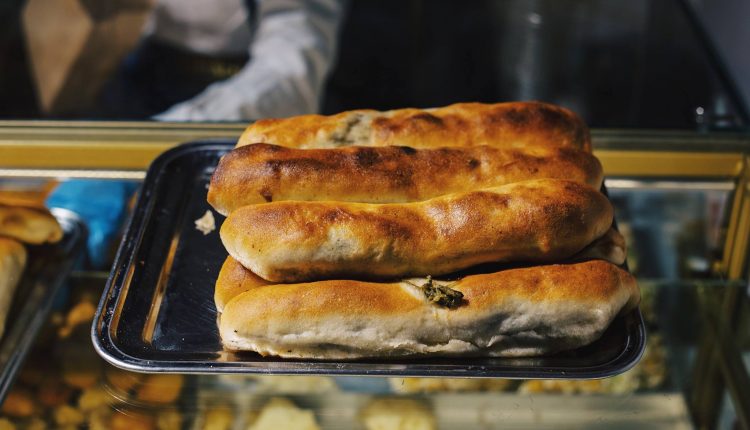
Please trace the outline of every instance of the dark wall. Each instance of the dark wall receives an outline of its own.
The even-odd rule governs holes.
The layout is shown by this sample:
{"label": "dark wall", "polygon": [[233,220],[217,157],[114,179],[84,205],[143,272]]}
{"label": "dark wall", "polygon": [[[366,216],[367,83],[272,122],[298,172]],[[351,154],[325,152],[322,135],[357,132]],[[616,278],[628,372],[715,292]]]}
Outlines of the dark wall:
{"label": "dark wall", "polygon": [[33,118],[39,115],[28,63],[25,48],[20,22],[20,17],[23,0],[1,0],[0,5],[0,118]]}
{"label": "dark wall", "polygon": [[[574,2],[551,0],[352,0],[341,33],[340,53],[324,98],[323,113],[332,113],[355,108],[389,109],[409,106],[422,107],[439,106],[462,101],[490,102],[535,99],[560,104],[578,112],[594,127],[705,129],[745,129],[748,121],[735,87],[722,72],[710,48],[687,15],[683,0],[578,0]],[[21,0],[0,0],[0,118],[39,118],[20,23]]]}
{"label": "dark wall", "polygon": [[579,0],[575,2],[547,0],[462,1],[456,0],[358,0],[352,2],[347,21],[342,30],[338,64],[330,79],[323,112],[330,113],[355,108],[389,109],[406,106],[427,107],[462,101],[498,101],[534,99],[557,103],[578,111],[594,127],[672,128],[691,129],[743,127],[746,123],[745,115],[731,87],[717,69],[679,0]]}

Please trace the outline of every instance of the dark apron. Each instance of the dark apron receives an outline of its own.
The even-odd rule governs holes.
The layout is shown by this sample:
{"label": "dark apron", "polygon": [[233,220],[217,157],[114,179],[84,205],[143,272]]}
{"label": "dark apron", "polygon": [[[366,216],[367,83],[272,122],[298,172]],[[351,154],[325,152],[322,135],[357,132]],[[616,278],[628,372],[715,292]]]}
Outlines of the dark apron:
{"label": "dark apron", "polygon": [[[213,56],[191,52],[158,40],[153,37],[149,37],[142,40],[134,51],[130,53],[113,77],[103,88],[98,99],[97,108],[91,113],[92,117],[106,119],[147,119],[166,110],[177,103],[190,99],[202,92],[210,84],[227,79],[239,71],[249,59],[249,54],[234,56]],[[254,29],[255,1],[249,0],[245,2],[251,18],[248,23]]]}

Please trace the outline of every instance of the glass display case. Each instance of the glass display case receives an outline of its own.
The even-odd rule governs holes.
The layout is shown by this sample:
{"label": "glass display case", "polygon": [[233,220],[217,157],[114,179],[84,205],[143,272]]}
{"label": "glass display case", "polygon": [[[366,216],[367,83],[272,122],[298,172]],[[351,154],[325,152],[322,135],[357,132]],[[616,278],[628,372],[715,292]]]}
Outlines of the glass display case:
{"label": "glass display case", "polygon": [[[362,377],[139,374],[114,368],[98,356],[91,342],[91,326],[118,240],[98,253],[103,264],[80,263],[55,298],[53,309],[0,407],[0,430],[13,429],[333,429],[658,428],[750,428],[750,291],[748,287],[748,248],[750,237],[750,115],[688,0],[640,0],[628,2],[536,0],[477,1],[469,8],[460,0],[362,0],[350,3],[339,33],[338,55],[321,95],[319,110],[327,114],[355,108],[383,109],[437,106],[462,101],[491,102],[537,98],[576,110],[592,128],[595,155],[601,160],[620,231],[627,237],[629,267],[638,278],[647,333],[646,351],[637,366],[612,378],[589,380],[530,380]],[[148,112],[111,102],[106,93],[148,39],[140,29],[155,1],[0,1],[0,117],[25,121],[0,121],[0,196],[22,203],[39,204],[61,182],[71,179],[126,182],[134,189],[143,181],[149,162],[169,148],[189,141],[238,137],[245,125],[225,123],[106,122],[91,119],[145,119],[169,106]],[[189,60],[184,69],[210,69],[213,82],[227,79],[242,68],[247,56],[228,64]],[[163,83],[180,67],[160,59]],[[122,219],[111,220],[113,234],[122,234]],[[210,82],[187,82],[198,93]],[[124,193],[119,204],[132,209],[132,200]],[[253,0],[234,5],[252,11]],[[103,196],[92,190],[91,203]],[[140,78],[149,83],[157,74]]]}
{"label": "glass display case", "polygon": [[[254,429],[273,428],[409,429],[452,428],[481,429],[504,428],[744,428],[750,423],[750,373],[747,368],[750,310],[747,282],[747,248],[750,235],[750,215],[748,153],[750,139],[747,135],[601,130],[593,130],[594,151],[605,167],[607,188],[616,212],[616,219],[629,244],[628,261],[642,288],[641,308],[647,327],[647,348],[641,361],[631,370],[612,378],[593,380],[529,380],[297,376],[231,376],[139,374],[116,369],[98,357],[90,341],[91,321],[108,273],[84,268],[73,273],[1,408],[0,428]],[[148,162],[165,149],[184,141],[238,135],[239,126],[165,126],[146,124],[15,123],[0,123],[1,177],[5,190],[12,184],[38,184],[75,177],[141,180]]]}

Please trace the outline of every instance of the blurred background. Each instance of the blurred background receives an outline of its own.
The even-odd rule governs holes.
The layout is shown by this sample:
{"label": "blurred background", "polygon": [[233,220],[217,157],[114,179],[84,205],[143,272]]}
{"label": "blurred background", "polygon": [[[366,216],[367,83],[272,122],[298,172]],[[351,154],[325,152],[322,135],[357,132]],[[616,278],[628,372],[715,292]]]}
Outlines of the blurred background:
{"label": "blurred background", "polygon": [[[0,6],[0,118],[126,119],[147,118],[204,92],[211,83],[231,81],[234,92],[259,93],[236,112],[198,114],[185,108],[161,119],[229,121],[256,119],[269,113],[332,113],[355,108],[389,109],[408,106],[421,107],[440,106],[461,101],[543,100],[567,106],[582,115],[592,127],[700,129],[738,130],[748,127],[747,101],[750,97],[750,60],[746,54],[750,8],[746,0],[637,0],[625,3],[612,0],[582,0],[570,3],[551,0],[476,0],[469,6],[458,0],[377,0],[303,2],[304,17],[286,19],[283,11],[241,0],[223,0],[224,11],[192,16],[186,3],[150,0],[6,0]],[[274,98],[293,107],[263,110],[256,105]],[[231,96],[214,88],[211,96],[225,100]],[[240,77],[250,70],[264,79]],[[295,95],[288,85],[312,94]],[[138,91],[148,101],[132,101]],[[278,42],[279,37],[293,40],[285,45]]]}

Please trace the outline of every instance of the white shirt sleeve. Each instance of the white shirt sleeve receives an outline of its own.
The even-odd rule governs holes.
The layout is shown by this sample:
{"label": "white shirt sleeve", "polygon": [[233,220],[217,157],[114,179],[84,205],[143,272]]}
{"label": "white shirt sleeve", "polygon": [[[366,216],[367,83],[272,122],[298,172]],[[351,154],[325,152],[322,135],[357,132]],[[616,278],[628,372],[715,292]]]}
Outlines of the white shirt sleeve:
{"label": "white shirt sleeve", "polygon": [[335,58],[338,30],[343,16],[344,0],[260,0],[257,5],[257,29],[250,48],[250,60],[234,77],[213,84],[194,98],[176,105],[154,118],[165,121],[235,121],[273,117],[281,117],[318,112],[322,89]]}

